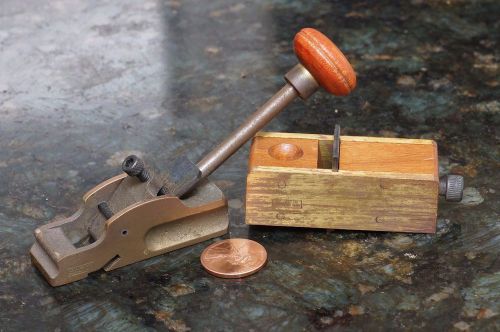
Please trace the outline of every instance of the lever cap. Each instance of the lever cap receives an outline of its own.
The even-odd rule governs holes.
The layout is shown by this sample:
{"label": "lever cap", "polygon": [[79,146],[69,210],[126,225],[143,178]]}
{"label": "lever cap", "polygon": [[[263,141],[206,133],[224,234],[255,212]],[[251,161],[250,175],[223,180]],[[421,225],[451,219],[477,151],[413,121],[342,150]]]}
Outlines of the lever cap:
{"label": "lever cap", "polygon": [[344,55],[333,42],[320,32],[311,28],[305,28],[296,34],[294,41],[294,50],[301,64],[312,74],[319,84],[327,91],[335,95],[347,95],[356,87],[356,75],[350,63]]}

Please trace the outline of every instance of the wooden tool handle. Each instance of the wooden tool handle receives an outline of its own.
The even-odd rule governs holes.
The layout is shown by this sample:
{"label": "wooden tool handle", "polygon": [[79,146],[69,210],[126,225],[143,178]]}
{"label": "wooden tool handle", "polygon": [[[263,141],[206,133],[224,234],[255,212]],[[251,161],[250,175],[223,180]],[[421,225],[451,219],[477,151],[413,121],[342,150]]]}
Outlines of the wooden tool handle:
{"label": "wooden tool handle", "polygon": [[327,91],[335,95],[347,95],[356,87],[356,75],[351,65],[344,55],[333,42],[320,32],[311,28],[304,28],[294,37],[294,50],[301,64],[312,74],[319,84]]}

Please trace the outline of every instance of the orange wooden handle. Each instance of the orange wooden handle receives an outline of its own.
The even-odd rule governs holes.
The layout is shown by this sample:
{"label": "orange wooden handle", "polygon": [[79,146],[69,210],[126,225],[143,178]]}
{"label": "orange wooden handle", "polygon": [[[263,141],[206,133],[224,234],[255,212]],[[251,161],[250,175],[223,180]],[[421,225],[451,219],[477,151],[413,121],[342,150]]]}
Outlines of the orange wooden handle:
{"label": "orange wooden handle", "polygon": [[351,65],[344,55],[333,42],[320,32],[311,28],[304,28],[294,37],[294,50],[300,62],[314,77],[321,86],[327,91],[335,95],[347,95],[356,87],[356,75]]}

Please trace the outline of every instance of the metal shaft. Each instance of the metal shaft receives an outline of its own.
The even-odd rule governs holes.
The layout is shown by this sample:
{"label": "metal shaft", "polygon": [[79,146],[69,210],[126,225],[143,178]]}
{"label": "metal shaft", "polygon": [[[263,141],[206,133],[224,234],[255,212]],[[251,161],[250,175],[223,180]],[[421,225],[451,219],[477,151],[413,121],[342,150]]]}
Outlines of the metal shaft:
{"label": "metal shaft", "polygon": [[268,123],[299,95],[293,86],[287,83],[270,99],[262,106],[228,137],[201,160],[197,165],[201,172],[201,178],[205,177],[209,175],[250,139]]}
{"label": "metal shaft", "polygon": [[[176,158],[172,162],[167,164],[168,174],[163,180],[165,184],[158,190],[158,195],[172,195],[181,197],[192,190],[200,180],[208,176],[250,139],[297,97],[299,97],[305,100],[309,97],[317,90],[319,86],[317,82],[307,69],[300,64],[298,64],[285,75],[286,84],[227,138],[195,165],[186,158]],[[140,172],[144,172],[144,164],[135,156],[131,156],[124,161],[123,168],[127,174],[135,176]]]}

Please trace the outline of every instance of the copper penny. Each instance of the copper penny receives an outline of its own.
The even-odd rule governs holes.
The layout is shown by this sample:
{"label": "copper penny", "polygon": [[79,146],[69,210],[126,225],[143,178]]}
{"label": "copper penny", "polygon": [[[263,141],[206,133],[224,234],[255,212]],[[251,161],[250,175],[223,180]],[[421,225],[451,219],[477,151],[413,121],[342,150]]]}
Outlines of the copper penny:
{"label": "copper penny", "polygon": [[223,278],[240,278],[248,276],[257,272],[264,267],[267,260],[267,253],[264,247],[260,244],[252,240],[235,238],[237,239],[231,239],[223,240],[210,245],[203,252],[201,256],[201,263],[206,270],[211,274]]}

